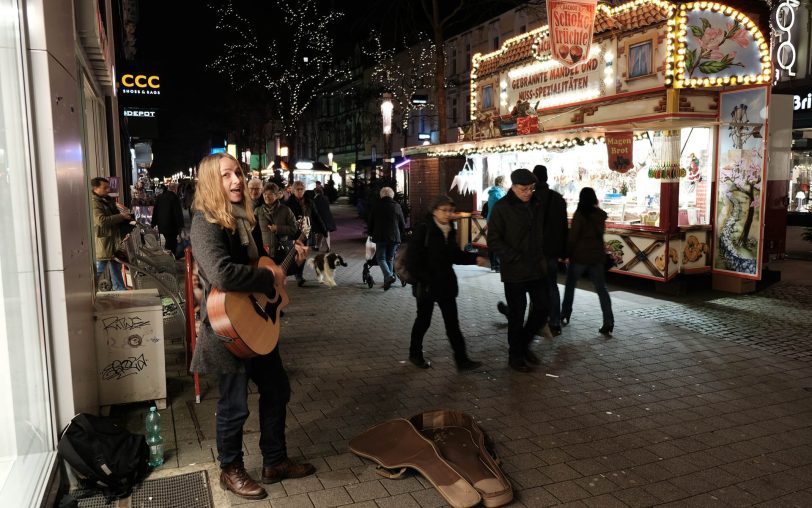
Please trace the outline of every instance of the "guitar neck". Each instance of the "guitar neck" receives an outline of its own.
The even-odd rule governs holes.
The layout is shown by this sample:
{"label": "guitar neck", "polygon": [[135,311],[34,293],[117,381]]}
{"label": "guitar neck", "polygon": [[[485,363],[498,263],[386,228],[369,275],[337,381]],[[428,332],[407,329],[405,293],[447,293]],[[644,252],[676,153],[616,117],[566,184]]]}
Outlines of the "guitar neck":
{"label": "guitar neck", "polygon": [[[287,275],[290,265],[295,258],[296,253],[295,244],[288,253],[286,257],[280,266],[283,273]],[[296,241],[302,241],[306,239],[307,235],[302,233]]]}

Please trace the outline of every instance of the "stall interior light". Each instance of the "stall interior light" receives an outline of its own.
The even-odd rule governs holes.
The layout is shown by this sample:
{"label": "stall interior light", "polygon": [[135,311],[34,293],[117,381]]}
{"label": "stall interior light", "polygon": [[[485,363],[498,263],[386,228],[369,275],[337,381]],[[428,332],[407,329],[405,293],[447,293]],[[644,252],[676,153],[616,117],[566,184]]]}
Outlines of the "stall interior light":
{"label": "stall interior light", "polygon": [[309,170],[313,169],[313,163],[308,161],[298,161],[295,166],[296,169],[303,170]]}

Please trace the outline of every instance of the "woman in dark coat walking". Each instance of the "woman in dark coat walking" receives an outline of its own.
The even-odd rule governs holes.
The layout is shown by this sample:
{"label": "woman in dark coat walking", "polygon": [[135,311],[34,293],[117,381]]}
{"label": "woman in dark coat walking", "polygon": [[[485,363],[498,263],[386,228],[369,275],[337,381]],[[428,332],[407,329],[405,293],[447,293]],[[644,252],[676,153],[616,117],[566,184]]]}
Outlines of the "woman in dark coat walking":
{"label": "woman in dark coat walking", "polygon": [[326,231],[316,235],[316,241],[315,250],[321,250],[326,252],[331,250],[330,237],[330,233],[337,230],[335,223],[330,207],[330,202],[325,195],[324,187],[320,186],[315,189],[314,203],[316,210],[322,221]]}
{"label": "woman in dark coat walking", "polygon": [[614,321],[610,297],[605,282],[605,262],[606,252],[603,238],[607,213],[598,207],[598,200],[593,188],[586,187],[581,190],[568,239],[569,264],[561,313],[561,325],[568,324],[571,317],[575,286],[578,280],[584,272],[588,273],[598,295],[603,316],[603,325],[598,332],[611,337]]}
{"label": "woman in dark coat walking", "polygon": [[447,336],[452,347],[456,364],[458,370],[471,370],[480,366],[481,362],[472,360],[467,356],[464,338],[460,329],[456,299],[458,295],[458,284],[453,264],[470,265],[475,264],[485,267],[491,266],[487,259],[461,250],[457,243],[455,229],[451,221],[455,208],[454,202],[447,196],[441,195],[434,199],[431,209],[431,214],[424,223],[417,226],[408,247],[406,264],[409,272],[418,281],[413,287],[413,294],[416,298],[417,314],[411,333],[409,360],[419,368],[428,368],[432,365],[424,357],[422,349],[423,339],[430,325],[435,301],[438,305],[442,313]]}

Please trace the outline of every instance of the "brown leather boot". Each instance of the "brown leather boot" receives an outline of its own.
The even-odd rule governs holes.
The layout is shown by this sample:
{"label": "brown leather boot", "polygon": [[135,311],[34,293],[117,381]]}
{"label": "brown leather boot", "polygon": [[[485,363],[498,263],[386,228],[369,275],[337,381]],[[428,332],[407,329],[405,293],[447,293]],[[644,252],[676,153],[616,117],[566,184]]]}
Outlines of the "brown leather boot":
{"label": "brown leather boot", "polygon": [[316,470],[312,464],[306,463],[298,464],[286,457],[282,462],[274,466],[264,466],[262,472],[262,483],[274,483],[287,478],[299,478],[313,474]]}
{"label": "brown leather boot", "polygon": [[237,461],[222,468],[220,478],[220,486],[225,490],[230,491],[236,495],[245,499],[254,500],[264,499],[268,493],[255,481],[250,476],[247,472],[242,461]]}

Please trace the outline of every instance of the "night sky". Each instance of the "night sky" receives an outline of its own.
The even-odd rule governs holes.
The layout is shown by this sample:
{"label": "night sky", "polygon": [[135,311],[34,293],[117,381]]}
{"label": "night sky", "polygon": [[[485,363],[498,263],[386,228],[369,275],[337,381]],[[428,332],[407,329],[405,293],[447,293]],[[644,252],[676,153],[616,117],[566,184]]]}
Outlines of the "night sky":
{"label": "night sky", "polygon": [[[206,154],[213,140],[218,146],[230,128],[225,122],[227,111],[235,96],[223,78],[208,67],[220,50],[219,33],[215,30],[216,10],[209,6],[221,4],[221,0],[206,2],[199,0],[140,0],[140,14],[137,29],[137,61],[120,63],[121,71],[137,70],[159,74],[161,78],[161,96],[158,104],[159,137],[153,143],[155,158],[152,172],[155,176],[186,169]],[[356,44],[365,42],[372,30],[379,30],[392,45],[421,31],[429,34],[429,24],[417,0],[321,0],[318,6],[328,9],[337,7],[346,14],[341,23],[335,24],[336,53],[343,56],[352,52]],[[260,38],[276,38],[280,51],[284,51],[284,27],[279,27],[274,0],[238,0],[233,4],[239,13],[252,21],[254,30]],[[522,3],[517,0],[467,0],[469,4],[481,4],[467,9],[455,18],[446,35],[451,35]],[[457,4],[457,0],[440,0],[446,10]]]}

